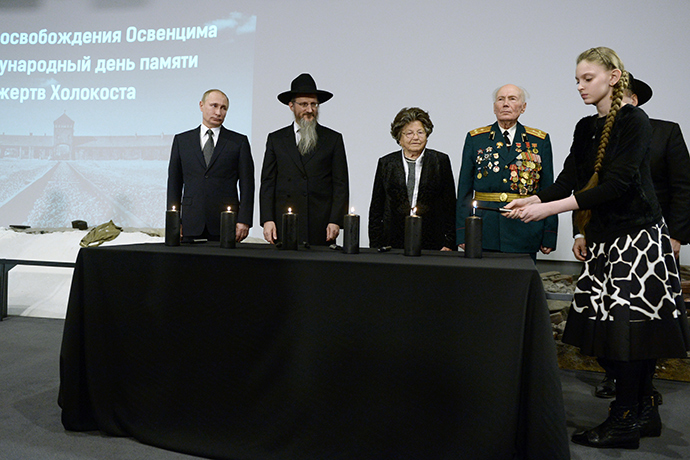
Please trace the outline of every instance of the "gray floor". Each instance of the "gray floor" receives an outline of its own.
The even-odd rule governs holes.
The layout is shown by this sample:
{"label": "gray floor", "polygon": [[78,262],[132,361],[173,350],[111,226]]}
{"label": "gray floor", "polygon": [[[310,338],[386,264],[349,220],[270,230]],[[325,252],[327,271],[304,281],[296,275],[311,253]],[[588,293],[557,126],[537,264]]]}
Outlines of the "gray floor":
{"label": "gray floor", "polygon": [[[147,446],[132,439],[108,437],[96,432],[81,433],[65,432],[60,421],[60,410],[56,403],[59,384],[58,363],[59,351],[64,321],[11,316],[0,323],[0,458],[4,460],[27,459],[35,460],[88,459],[190,459],[194,457]],[[643,439],[639,451],[601,450],[588,448],[571,444],[572,458],[577,460],[618,459],[690,459],[690,384],[657,380],[656,385],[665,398],[661,410],[664,427],[661,438]],[[592,427],[605,419],[608,401],[592,397],[593,386],[602,378],[600,374],[584,372],[561,371],[569,434],[579,427]]]}

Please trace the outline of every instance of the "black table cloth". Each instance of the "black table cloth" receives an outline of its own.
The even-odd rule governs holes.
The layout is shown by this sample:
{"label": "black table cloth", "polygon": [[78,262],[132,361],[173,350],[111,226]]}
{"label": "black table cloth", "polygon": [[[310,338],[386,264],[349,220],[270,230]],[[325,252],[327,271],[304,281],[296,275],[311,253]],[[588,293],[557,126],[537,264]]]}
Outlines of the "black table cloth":
{"label": "black table cloth", "polygon": [[529,257],[491,254],[482,259],[466,259],[456,253],[424,252],[422,257],[404,257],[401,252],[345,254],[324,247],[282,252],[269,245],[240,244],[236,250],[209,244],[174,247],[152,244],[82,249],[78,256],[71,289],[60,358],[61,379],[59,400],[64,428],[75,431],[98,430],[113,436],[130,436],[148,444],[200,456],[223,459],[423,459],[568,459],[569,453],[562,394],[547,307],[540,277]]}

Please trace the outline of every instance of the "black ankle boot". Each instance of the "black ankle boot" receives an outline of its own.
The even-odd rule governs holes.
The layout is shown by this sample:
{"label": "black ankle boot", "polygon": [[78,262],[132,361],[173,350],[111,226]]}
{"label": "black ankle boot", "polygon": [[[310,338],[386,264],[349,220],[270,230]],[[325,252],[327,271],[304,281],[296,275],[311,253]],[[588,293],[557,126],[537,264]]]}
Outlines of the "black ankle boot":
{"label": "black ankle boot", "polygon": [[640,401],[638,418],[640,429],[640,437],[660,437],[662,425],[658,409],[660,396],[654,395],[645,397]]}
{"label": "black ankle boot", "polygon": [[607,448],[614,448],[635,449],[639,448],[640,430],[637,421],[638,406],[620,406],[614,401],[610,405],[608,418],[600,425],[592,429],[575,433],[571,438],[574,443],[592,447]]}

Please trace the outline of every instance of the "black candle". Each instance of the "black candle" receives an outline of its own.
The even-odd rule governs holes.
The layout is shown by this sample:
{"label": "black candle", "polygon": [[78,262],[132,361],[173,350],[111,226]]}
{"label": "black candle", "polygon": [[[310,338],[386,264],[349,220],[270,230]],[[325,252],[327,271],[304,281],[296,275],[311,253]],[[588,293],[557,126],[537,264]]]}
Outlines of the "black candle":
{"label": "black candle", "polygon": [[471,215],[466,218],[465,223],[465,258],[482,258],[482,218],[475,215]]}
{"label": "black candle", "polygon": [[343,253],[350,254],[359,254],[360,223],[360,216],[355,214],[352,208],[350,213],[344,216],[344,226],[343,249]]}
{"label": "black candle", "polygon": [[416,215],[416,207],[412,214],[405,218],[404,250],[404,255],[409,256],[421,256],[422,236],[422,218]]}
{"label": "black candle", "polygon": [[166,211],[165,241],[166,246],[180,246],[180,215],[178,209],[177,211],[174,205],[171,210]]}
{"label": "black candle", "polygon": [[288,213],[283,214],[282,219],[282,230],[281,232],[282,248],[289,250],[298,250],[298,217],[296,213],[292,213],[291,208],[288,208]]}
{"label": "black candle", "polygon": [[220,248],[236,248],[236,215],[229,206],[227,211],[221,212],[220,221]]}

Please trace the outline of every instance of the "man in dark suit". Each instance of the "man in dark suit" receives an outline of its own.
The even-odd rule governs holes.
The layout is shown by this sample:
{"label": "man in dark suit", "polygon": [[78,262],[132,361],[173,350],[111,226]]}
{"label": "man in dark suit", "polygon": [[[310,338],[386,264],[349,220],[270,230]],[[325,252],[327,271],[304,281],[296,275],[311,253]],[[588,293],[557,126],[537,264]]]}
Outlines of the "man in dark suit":
{"label": "man in dark suit", "polygon": [[254,165],[247,136],[226,129],[222,125],[228,110],[229,100],[221,90],[213,89],[205,92],[199,104],[202,115],[202,124],[195,129],[176,135],[173,142],[168,172],[167,199],[168,210],[174,206],[181,211],[183,241],[198,239],[218,240],[220,233],[220,213],[229,207],[237,213],[236,238],[238,242],[247,237],[253,218],[254,187]]}
{"label": "man in dark suit", "polygon": [[[524,126],[517,121],[526,108],[525,91],[514,85],[505,85],[494,92],[494,111],[497,120],[495,124],[471,130],[466,136],[458,185],[456,223],[458,245],[464,250],[465,236],[465,220],[472,212],[472,202],[477,201],[479,206],[498,208],[517,198],[533,195],[553,183],[552,149],[549,134],[540,130]],[[483,250],[511,253],[529,253],[535,260],[537,250],[547,255],[556,247],[558,216],[552,216],[542,221],[526,223],[504,218],[497,212],[476,212],[483,217]]]}
{"label": "man in dark suit", "polygon": [[[664,219],[668,227],[675,257],[679,258],[681,245],[690,243],[690,155],[679,125],[674,122],[649,118],[653,129],[649,153],[650,157],[650,168],[657,198],[661,206]],[[630,89],[625,96],[624,101],[640,107],[652,97],[652,89],[647,84],[630,76]]]}
{"label": "man in dark suit", "polygon": [[282,238],[280,231],[282,215],[290,210],[298,215],[300,241],[314,245],[326,245],[337,238],[347,210],[349,195],[348,172],[343,138],[340,133],[318,124],[318,106],[334,96],[329,92],[317,89],[314,79],[308,74],[301,74],[291,82],[291,90],[277,95],[280,102],[289,106],[294,116],[294,123],[268,135],[261,176],[260,201],[260,218],[264,236],[269,243],[274,243]]}
{"label": "man in dark suit", "polygon": [[[670,121],[649,119],[653,130],[649,151],[651,173],[657,198],[661,206],[664,219],[668,227],[674,254],[678,261],[681,245],[690,243],[690,154],[678,124]],[[623,97],[623,102],[637,106],[641,106],[652,98],[652,88],[644,82],[636,79],[630,74],[630,84]],[[602,381],[595,389],[595,396],[603,398],[612,398],[616,396],[615,375],[609,361],[597,359],[607,373]],[[586,255],[586,242],[582,235],[576,235],[573,252]],[[658,392],[655,397],[658,404],[662,400]]]}

